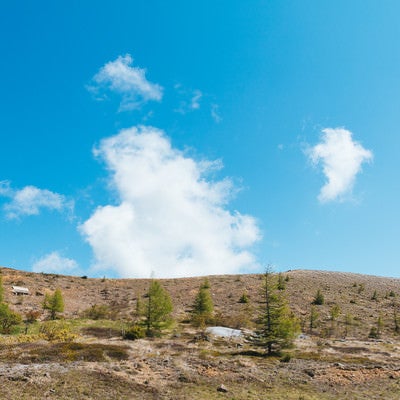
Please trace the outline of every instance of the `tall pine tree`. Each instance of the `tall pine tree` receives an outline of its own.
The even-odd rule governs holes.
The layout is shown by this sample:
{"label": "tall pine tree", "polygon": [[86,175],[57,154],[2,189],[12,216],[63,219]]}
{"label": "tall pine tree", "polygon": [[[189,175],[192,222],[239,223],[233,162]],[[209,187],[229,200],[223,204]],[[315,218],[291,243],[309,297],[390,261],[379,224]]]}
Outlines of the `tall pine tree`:
{"label": "tall pine tree", "polygon": [[289,309],[287,302],[282,293],[277,287],[277,279],[269,268],[264,274],[263,293],[263,304],[261,308],[259,322],[260,328],[256,333],[254,340],[257,344],[262,346],[267,350],[267,354],[271,354],[275,351],[278,351],[282,348],[288,347],[292,344],[295,337],[299,331],[299,323],[297,319]]}

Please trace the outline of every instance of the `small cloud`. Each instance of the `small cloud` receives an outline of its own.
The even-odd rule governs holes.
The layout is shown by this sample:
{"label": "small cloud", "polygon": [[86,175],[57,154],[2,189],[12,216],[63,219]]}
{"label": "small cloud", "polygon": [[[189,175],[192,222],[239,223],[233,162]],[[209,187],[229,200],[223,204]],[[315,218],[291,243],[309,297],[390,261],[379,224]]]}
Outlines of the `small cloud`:
{"label": "small cloud", "polygon": [[309,158],[314,165],[322,164],[323,172],[327,180],[324,186],[322,187],[318,197],[319,201],[323,203],[339,199],[340,201],[347,194],[351,192],[357,175],[361,170],[362,163],[372,161],[373,157],[373,153],[369,150],[365,149],[360,143],[352,139],[352,132],[342,128],[327,128],[322,130],[321,142],[308,150],[307,154]]}
{"label": "small cloud", "polygon": [[97,100],[103,100],[107,98],[107,93],[111,92],[119,94],[122,98],[120,105],[120,111],[130,110],[139,108],[142,104],[152,100],[159,101],[162,99],[163,89],[160,85],[149,82],[146,78],[146,70],[138,67],[132,66],[133,60],[130,54],[123,56],[119,56],[116,60],[106,63],[92,79],[93,83],[87,86],[87,89],[94,94]]}
{"label": "small cloud", "polygon": [[179,83],[174,85],[174,88],[181,99],[179,103],[179,107],[173,110],[175,112],[185,114],[200,109],[200,100],[203,96],[203,94],[200,90],[196,89],[197,90],[190,90],[186,89]]}
{"label": "small cloud", "polygon": [[4,181],[0,181],[0,195],[3,196],[9,197],[12,193],[13,192],[11,188],[10,182],[5,180]]}
{"label": "small cloud", "polygon": [[193,98],[192,96],[190,107],[192,110],[199,109],[200,107],[199,100],[201,99],[202,95],[201,91],[197,90],[195,90],[194,93]]}
{"label": "small cloud", "polygon": [[220,116],[219,107],[217,104],[212,104],[211,107],[211,115],[214,120],[216,123],[220,123],[222,121],[222,117]]}
{"label": "small cloud", "polygon": [[44,256],[32,264],[32,271],[35,272],[54,273],[58,274],[75,275],[79,275],[81,272],[79,266],[75,260],[69,258],[63,257],[56,251],[55,251]]}
{"label": "small cloud", "polygon": [[11,199],[11,201],[5,204],[3,208],[8,219],[17,219],[23,216],[38,215],[42,209],[54,210],[62,212],[66,210],[72,213],[74,205],[72,201],[68,201],[65,196],[50,191],[46,189],[40,189],[34,186],[27,186],[19,190],[12,189],[10,184],[7,180],[0,182],[0,195]]}
{"label": "small cloud", "polygon": [[113,269],[122,277],[149,277],[153,270],[157,277],[190,276],[213,274],[237,273],[243,268],[251,268],[256,262],[250,248],[261,236],[256,220],[252,216],[230,211],[227,206],[236,191],[231,179],[216,180],[211,178],[223,167],[221,162],[195,160],[172,146],[170,140],[161,130],[152,127],[140,126],[123,130],[117,135],[102,140],[95,154],[105,162],[110,174],[111,185],[116,191],[120,200],[119,204],[98,207],[80,227],[80,232],[93,249],[97,271]]}

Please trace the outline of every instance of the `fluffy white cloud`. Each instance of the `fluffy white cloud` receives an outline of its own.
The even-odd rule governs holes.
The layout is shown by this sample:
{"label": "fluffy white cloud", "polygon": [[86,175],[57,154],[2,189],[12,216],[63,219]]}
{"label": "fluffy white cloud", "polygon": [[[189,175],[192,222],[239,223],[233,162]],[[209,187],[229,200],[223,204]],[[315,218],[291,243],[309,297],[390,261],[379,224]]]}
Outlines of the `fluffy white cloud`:
{"label": "fluffy white cloud", "polygon": [[97,94],[103,90],[108,90],[117,93],[123,97],[120,106],[120,110],[129,110],[137,108],[142,104],[148,101],[153,100],[160,101],[163,93],[163,89],[160,85],[149,82],[146,78],[146,70],[141,68],[132,66],[133,60],[131,55],[119,56],[116,60],[106,63],[93,78],[94,84],[88,87],[89,90]]}
{"label": "fluffy white cloud", "polygon": [[73,207],[73,203],[69,201],[62,195],[50,191],[46,189],[40,189],[34,186],[27,186],[19,190],[12,189],[8,181],[2,181],[0,184],[0,195],[11,198],[11,201],[3,206],[7,219],[15,219],[22,216],[37,215],[39,214],[41,209],[46,209],[60,211],[68,210],[71,211]]}
{"label": "fluffy white cloud", "polygon": [[170,142],[163,132],[155,128],[142,126],[123,130],[117,135],[103,140],[95,151],[96,155],[104,160],[110,172],[111,182],[119,197],[118,204],[99,207],[88,220],[80,226],[80,231],[92,247],[98,268],[116,270],[122,277],[149,277],[153,271],[157,277],[188,276],[238,272],[241,268],[255,265],[255,260],[248,248],[261,237],[255,220],[251,216],[228,212],[226,206],[235,189],[229,179],[212,181],[209,174],[221,167],[221,163],[205,161],[198,162],[171,146]]}
{"label": "fluffy white cloud", "polygon": [[79,266],[75,260],[63,257],[57,252],[55,251],[44,256],[35,262],[32,266],[32,272],[40,272],[61,274],[70,275],[79,275],[81,272]]}
{"label": "fluffy white cloud", "polygon": [[315,164],[322,163],[323,171],[327,181],[320,191],[318,198],[320,202],[326,202],[342,198],[352,190],[356,176],[361,170],[362,163],[371,161],[373,158],[373,154],[370,150],[366,150],[359,142],[353,140],[351,132],[343,128],[327,128],[322,131],[321,142],[308,151],[309,159]]}

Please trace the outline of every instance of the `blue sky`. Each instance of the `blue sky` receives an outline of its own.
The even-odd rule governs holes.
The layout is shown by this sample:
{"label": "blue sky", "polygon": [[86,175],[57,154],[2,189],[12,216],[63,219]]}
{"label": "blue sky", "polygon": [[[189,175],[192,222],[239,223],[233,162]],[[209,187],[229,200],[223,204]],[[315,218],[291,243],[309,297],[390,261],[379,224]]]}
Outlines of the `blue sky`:
{"label": "blue sky", "polygon": [[337,270],[399,277],[399,236],[400,107],[400,5],[395,1],[335,1],[204,1],[200,2],[154,1],[19,2],[3,4],[0,16],[0,85],[1,91],[0,134],[2,153],[0,160],[0,265],[27,270],[96,276],[159,277],[263,271],[267,263],[279,270],[302,268]]}

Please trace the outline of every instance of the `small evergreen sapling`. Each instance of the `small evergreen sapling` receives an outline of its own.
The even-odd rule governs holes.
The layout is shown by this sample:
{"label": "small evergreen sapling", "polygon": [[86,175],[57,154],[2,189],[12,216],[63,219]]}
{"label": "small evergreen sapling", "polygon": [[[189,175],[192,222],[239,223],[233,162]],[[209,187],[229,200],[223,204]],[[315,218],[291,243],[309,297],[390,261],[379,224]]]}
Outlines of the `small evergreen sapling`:
{"label": "small evergreen sapling", "polygon": [[193,310],[192,323],[197,326],[201,326],[202,327],[209,323],[213,322],[213,313],[214,307],[212,298],[210,292],[210,287],[209,283],[207,279],[200,287],[195,299],[193,306]]}
{"label": "small evergreen sapling", "polygon": [[50,316],[51,320],[55,320],[57,317],[57,313],[60,313],[64,311],[64,302],[61,290],[57,288],[52,295],[47,293],[44,300],[43,305],[43,309],[51,311],[50,312]]}
{"label": "small evergreen sapling", "polygon": [[324,296],[321,291],[322,290],[318,289],[314,299],[312,303],[314,305],[323,305],[325,301]]}
{"label": "small evergreen sapling", "polygon": [[239,300],[239,303],[246,304],[249,302],[249,297],[245,291],[241,296]]}
{"label": "small evergreen sapling", "polygon": [[161,286],[160,282],[156,280],[152,280],[147,295],[147,303],[144,308],[145,310],[145,316],[146,336],[156,336],[160,334],[162,329],[167,328],[172,322],[171,314],[173,307],[171,299],[167,291]]}

